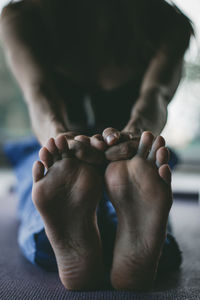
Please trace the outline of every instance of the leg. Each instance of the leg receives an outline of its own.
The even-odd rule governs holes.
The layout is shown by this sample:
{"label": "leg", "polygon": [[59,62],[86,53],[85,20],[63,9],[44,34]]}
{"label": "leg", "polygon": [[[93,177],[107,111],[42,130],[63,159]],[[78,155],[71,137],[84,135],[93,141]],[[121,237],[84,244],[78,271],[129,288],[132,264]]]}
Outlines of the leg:
{"label": "leg", "polygon": [[[103,268],[100,238],[96,220],[96,207],[101,197],[102,183],[100,175],[89,165],[81,162],[73,157],[68,149],[66,141],[64,137],[59,137],[55,141],[52,139],[48,142],[47,147],[43,147],[40,153],[40,157],[43,162],[35,162],[33,169],[33,176],[34,180],[32,196],[35,205],[42,217],[45,227],[45,231],[54,251],[56,257],[60,279],[65,287],[69,289],[90,289],[97,288],[101,283],[103,276]],[[48,170],[44,176],[44,163]]]}
{"label": "leg", "polygon": [[120,289],[140,290],[148,289],[152,286],[156,273],[159,260],[166,235],[166,227],[169,211],[172,203],[171,186],[171,174],[167,164],[168,160],[168,152],[164,145],[164,140],[159,136],[152,145],[153,137],[151,133],[145,132],[142,136],[138,152],[131,160],[111,163],[107,168],[105,176],[108,192],[111,200],[116,210],[118,218],[118,224],[111,278],[112,283],[115,288]]}

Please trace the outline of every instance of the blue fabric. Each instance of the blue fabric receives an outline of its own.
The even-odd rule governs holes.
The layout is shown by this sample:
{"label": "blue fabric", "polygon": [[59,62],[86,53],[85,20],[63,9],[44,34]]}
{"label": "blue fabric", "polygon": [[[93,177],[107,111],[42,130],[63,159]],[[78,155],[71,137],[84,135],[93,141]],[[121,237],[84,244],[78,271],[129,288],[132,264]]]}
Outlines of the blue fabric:
{"label": "blue fabric", "polygon": [[19,200],[18,209],[17,214],[20,221],[20,226],[18,236],[18,242],[23,253],[28,260],[34,263],[36,250],[35,243],[34,234],[41,231],[44,227],[42,220],[39,214],[35,208],[33,204],[31,196],[32,188],[32,166],[34,161],[38,159],[38,153],[40,146],[35,138],[32,138],[23,140],[19,142],[12,142],[6,143],[4,148],[5,152],[11,163],[14,169],[17,179],[17,187],[16,187]]}
{"label": "blue fabric", "polygon": [[[13,167],[18,181],[17,187],[17,191],[19,199],[18,212],[18,217],[20,221],[20,225],[18,237],[18,241],[21,249],[27,259],[33,263],[41,266],[50,271],[56,271],[57,268],[55,256],[44,230],[44,224],[38,212],[34,207],[31,196],[32,186],[32,166],[34,162],[39,159],[38,154],[40,147],[35,137],[18,142],[11,142],[6,144],[4,148],[5,152]],[[107,269],[111,268],[113,250],[117,224],[117,219],[115,211],[105,192],[104,191],[104,196],[99,205],[97,212],[97,216],[98,224],[102,239],[104,259]],[[163,256],[161,259],[160,270],[164,270],[179,266],[181,262],[181,258],[177,243],[172,236],[168,233],[163,252]],[[173,168],[178,159],[173,153],[171,163],[170,161],[171,168]],[[174,258],[170,259],[172,255]]]}

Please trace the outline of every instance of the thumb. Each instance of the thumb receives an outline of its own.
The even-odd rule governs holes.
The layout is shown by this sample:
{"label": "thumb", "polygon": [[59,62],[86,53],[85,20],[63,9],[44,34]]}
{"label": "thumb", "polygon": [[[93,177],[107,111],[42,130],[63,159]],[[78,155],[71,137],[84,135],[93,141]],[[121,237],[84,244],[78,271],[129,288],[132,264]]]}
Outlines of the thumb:
{"label": "thumb", "polygon": [[108,146],[111,146],[117,143],[119,140],[121,136],[121,135],[120,131],[111,127],[108,127],[110,128],[106,128],[103,132],[102,135],[105,142]]}

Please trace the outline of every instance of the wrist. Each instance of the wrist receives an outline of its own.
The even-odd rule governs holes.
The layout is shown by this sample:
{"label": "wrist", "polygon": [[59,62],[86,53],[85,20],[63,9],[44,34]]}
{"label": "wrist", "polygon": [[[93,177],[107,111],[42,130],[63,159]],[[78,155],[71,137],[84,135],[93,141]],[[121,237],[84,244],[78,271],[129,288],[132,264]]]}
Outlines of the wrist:
{"label": "wrist", "polygon": [[64,132],[59,132],[56,137],[64,135],[67,139],[75,139],[73,138],[79,134],[73,131],[62,131]]}
{"label": "wrist", "polygon": [[44,123],[43,121],[43,125],[42,130],[38,128],[37,127],[37,132],[35,129],[35,133],[39,141],[42,146],[45,146],[47,142],[50,138],[54,138],[59,137],[57,136],[64,134],[62,133],[69,132],[63,126],[54,122],[48,122]]}
{"label": "wrist", "polygon": [[136,120],[138,121],[134,120],[130,120],[128,124],[127,123],[126,127],[121,131],[131,133],[134,135],[140,136],[142,133],[142,132],[146,130],[146,129],[143,125],[141,121],[141,119]]}

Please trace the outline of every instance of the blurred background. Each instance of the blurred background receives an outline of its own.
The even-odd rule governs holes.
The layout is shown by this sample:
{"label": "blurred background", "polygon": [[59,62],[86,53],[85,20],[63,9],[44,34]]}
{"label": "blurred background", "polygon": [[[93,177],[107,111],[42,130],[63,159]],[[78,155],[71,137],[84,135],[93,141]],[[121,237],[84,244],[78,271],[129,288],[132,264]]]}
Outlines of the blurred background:
{"label": "blurred background", "polygon": [[[185,55],[185,64],[183,78],[174,98],[169,106],[169,111],[168,122],[163,132],[163,134],[167,141],[167,144],[177,152],[180,159],[180,163],[177,168],[174,177],[173,183],[176,190],[183,190],[200,192],[200,19],[199,15],[200,11],[200,0],[175,0],[174,3],[193,21],[196,36],[192,39],[190,48]],[[0,46],[0,149],[2,149],[2,143],[6,140],[18,139],[29,136],[31,132],[30,124],[27,110],[23,101],[23,97],[12,76],[7,67],[1,45]],[[4,0],[0,0],[0,11],[8,1]],[[3,166],[5,161],[3,155],[0,155],[0,166]]]}

